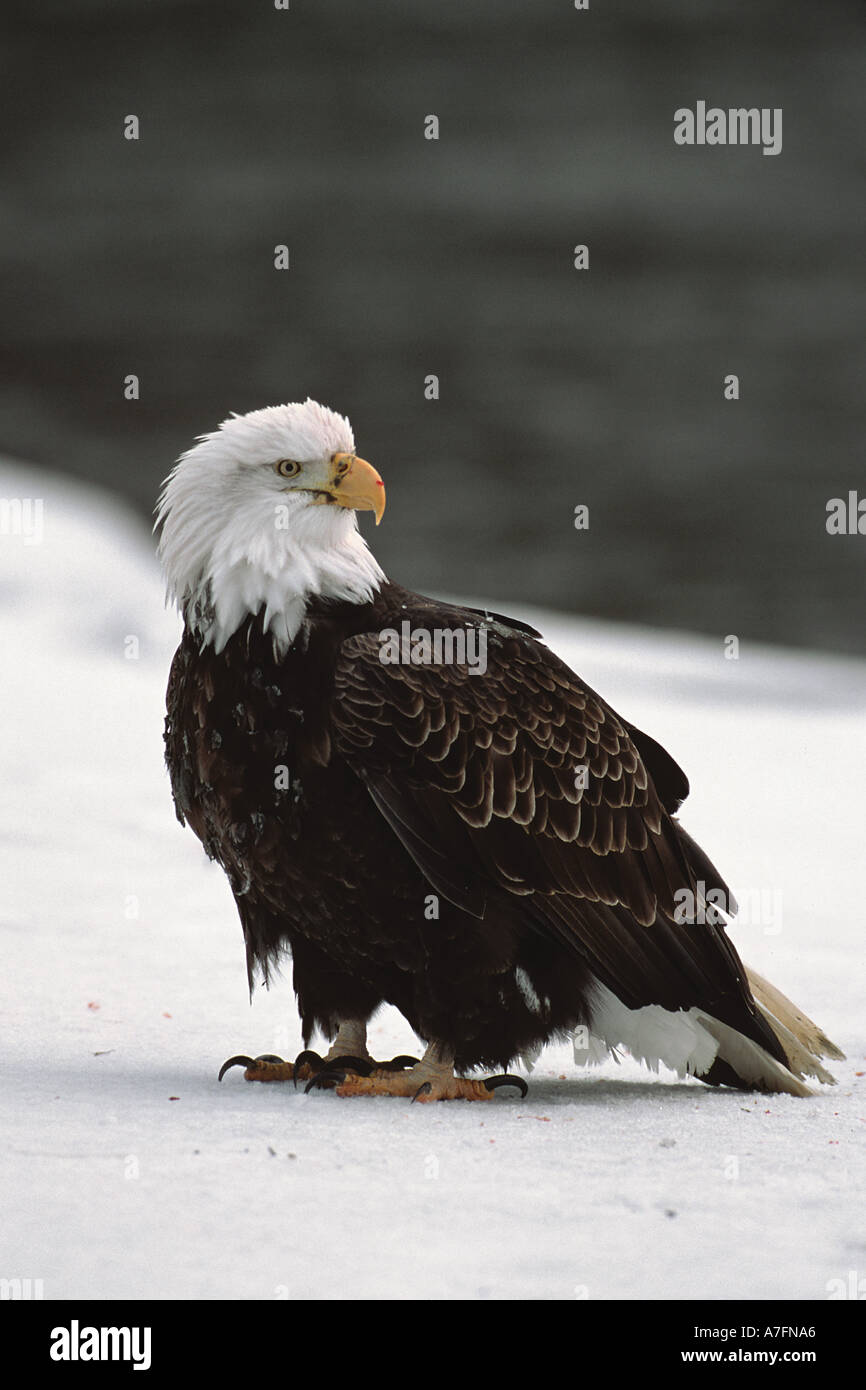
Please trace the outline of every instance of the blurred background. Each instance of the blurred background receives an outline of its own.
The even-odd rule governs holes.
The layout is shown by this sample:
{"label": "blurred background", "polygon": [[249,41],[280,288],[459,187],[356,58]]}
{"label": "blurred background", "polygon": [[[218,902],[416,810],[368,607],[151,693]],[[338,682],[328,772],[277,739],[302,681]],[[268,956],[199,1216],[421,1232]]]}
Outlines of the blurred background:
{"label": "blurred background", "polygon": [[[849,652],[866,652],[866,536],[826,534],[827,499],[866,489],[863,463],[866,25],[855,0],[631,0],[578,13],[569,0],[293,0],[281,11],[268,0],[4,0],[0,74],[4,96],[0,222],[3,280],[0,452],[104,486],[128,499],[148,524],[159,485],[179,453],[228,414],[311,395],[351,417],[359,451],[383,472],[390,506],[374,548],[391,576],[417,589],[541,605],[591,616]],[[697,104],[783,108],[783,152],[768,158],[756,147],[680,148],[673,143],[673,111]],[[574,270],[573,247],[589,245],[590,269]],[[740,400],[724,400],[726,374],[739,375]],[[274,269],[274,246],[289,246],[290,270]],[[590,507],[589,530],[574,529],[576,505]],[[124,378],[139,377],[140,399],[124,399]],[[439,117],[439,141],[423,138],[428,115]],[[425,377],[439,377],[439,400],[425,400]],[[139,118],[140,139],[124,139],[124,119]]]}

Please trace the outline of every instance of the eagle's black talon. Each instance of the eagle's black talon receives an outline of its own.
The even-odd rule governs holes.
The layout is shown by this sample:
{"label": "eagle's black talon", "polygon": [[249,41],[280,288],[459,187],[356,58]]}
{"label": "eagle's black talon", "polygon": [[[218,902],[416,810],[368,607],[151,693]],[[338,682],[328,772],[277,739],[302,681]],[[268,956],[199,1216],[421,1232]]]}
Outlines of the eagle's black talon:
{"label": "eagle's black talon", "polygon": [[321,1067],[324,1063],[322,1056],[313,1050],[305,1049],[300,1052],[294,1060],[294,1065],[295,1069],[305,1064]]}
{"label": "eagle's black talon", "polygon": [[420,1059],[402,1054],[391,1059],[390,1061],[377,1064],[379,1070],[400,1070],[407,1069],[420,1064]]}
{"label": "eagle's black talon", "polygon": [[348,1071],[354,1072],[363,1076],[369,1076],[378,1064],[370,1060],[351,1055],[340,1055],[326,1064],[326,1069],[339,1068],[344,1068]]}
{"label": "eagle's black talon", "polygon": [[429,1094],[432,1090],[432,1086],[430,1082],[424,1082],[418,1089],[412,1099],[412,1104],[423,1094]]}
{"label": "eagle's black talon", "polygon": [[256,1059],[243,1055],[236,1055],[226,1060],[223,1064],[219,1071],[218,1080],[221,1081],[227,1070],[235,1066],[243,1066],[247,1068],[255,1066]]}
{"label": "eagle's black talon", "polygon": [[324,1085],[344,1080],[349,1072],[368,1077],[378,1064],[369,1059],[362,1058],[352,1055],[344,1055],[326,1060],[314,1051],[306,1050],[299,1054],[294,1063],[294,1077],[296,1086],[300,1066],[306,1065],[316,1069],[316,1074],[304,1089],[307,1095],[314,1085],[320,1082]]}
{"label": "eagle's black talon", "polygon": [[255,1059],[255,1063],[266,1062],[284,1064],[284,1059],[278,1055],[272,1054],[260,1054]]}
{"label": "eagle's black talon", "polygon": [[522,1078],[509,1074],[504,1074],[484,1079],[484,1085],[487,1090],[493,1091],[505,1085],[512,1085],[518,1088],[521,1093],[521,1098],[525,1097],[528,1092],[528,1085]]}
{"label": "eagle's black talon", "polygon": [[324,1064],[324,1059],[316,1052],[312,1050],[306,1049],[300,1052],[296,1057],[293,1064],[293,1085],[297,1088],[297,1080],[300,1067],[306,1064],[312,1068],[321,1068]]}
{"label": "eagle's black talon", "polygon": [[333,1069],[326,1067],[317,1073],[306,1085],[304,1089],[304,1094],[309,1094],[316,1086],[326,1086],[339,1084],[345,1080],[348,1074],[347,1070],[341,1068]]}

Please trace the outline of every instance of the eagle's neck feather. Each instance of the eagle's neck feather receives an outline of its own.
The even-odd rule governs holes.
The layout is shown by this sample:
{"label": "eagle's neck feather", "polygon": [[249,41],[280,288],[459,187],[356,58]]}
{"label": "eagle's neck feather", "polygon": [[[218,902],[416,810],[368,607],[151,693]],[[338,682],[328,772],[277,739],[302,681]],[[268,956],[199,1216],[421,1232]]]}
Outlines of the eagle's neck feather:
{"label": "eagle's neck feather", "polygon": [[261,612],[263,630],[272,635],[277,656],[288,650],[305,621],[308,604],[314,599],[330,599],[361,604],[371,602],[387,578],[358,530],[354,512],[330,506],[300,508],[285,531],[272,526],[251,528],[249,535],[213,532],[195,555],[187,548],[183,563],[171,564],[180,556],[168,554],[172,535],[163,536],[163,556],[171,595],[177,599],[188,628],[218,654],[244,622]]}

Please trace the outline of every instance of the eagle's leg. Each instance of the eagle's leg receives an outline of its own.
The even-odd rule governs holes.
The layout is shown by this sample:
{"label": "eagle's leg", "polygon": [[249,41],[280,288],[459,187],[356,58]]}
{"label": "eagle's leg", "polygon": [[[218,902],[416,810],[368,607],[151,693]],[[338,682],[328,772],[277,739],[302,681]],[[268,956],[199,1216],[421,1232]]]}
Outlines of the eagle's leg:
{"label": "eagle's leg", "polygon": [[[409,1069],[400,1071],[377,1070],[366,1076],[346,1074],[337,1087],[337,1094],[342,1096],[383,1095],[406,1097],[422,1102],[451,1099],[491,1100],[497,1085],[505,1083],[506,1078],[491,1078],[486,1081],[454,1076],[454,1050],[438,1042],[431,1042],[421,1060]],[[519,1087],[526,1094],[525,1084],[517,1077],[507,1077],[508,1083]],[[317,1084],[315,1079],[309,1086]]]}
{"label": "eagle's leg", "polygon": [[376,1065],[369,1053],[367,1046],[367,1033],[366,1022],[359,1020],[346,1020],[340,1022],[336,1037],[321,1062],[324,1067],[339,1062],[347,1065],[354,1061],[363,1062],[365,1071],[368,1066],[372,1070]]}

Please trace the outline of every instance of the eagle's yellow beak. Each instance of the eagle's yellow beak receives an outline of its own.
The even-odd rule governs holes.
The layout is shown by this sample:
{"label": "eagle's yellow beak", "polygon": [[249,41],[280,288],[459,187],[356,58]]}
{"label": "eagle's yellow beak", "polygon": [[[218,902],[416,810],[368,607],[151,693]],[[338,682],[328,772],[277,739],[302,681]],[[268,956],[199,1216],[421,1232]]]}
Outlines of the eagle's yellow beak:
{"label": "eagle's yellow beak", "polygon": [[386,504],[386,497],[384,483],[377,471],[365,460],[349,453],[337,453],[332,456],[330,475],[327,491],[336,503],[344,507],[363,511],[370,510],[374,512],[376,525],[380,523]]}

